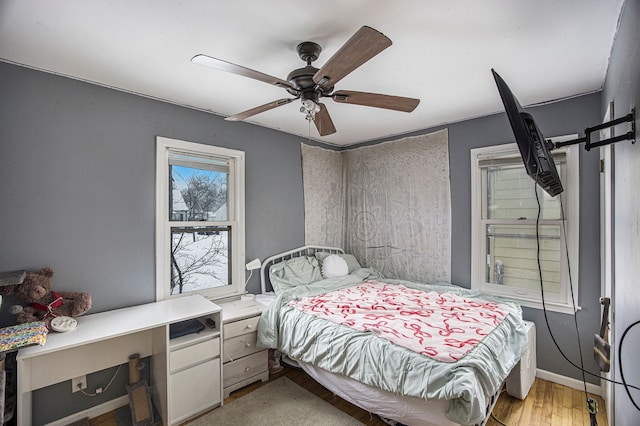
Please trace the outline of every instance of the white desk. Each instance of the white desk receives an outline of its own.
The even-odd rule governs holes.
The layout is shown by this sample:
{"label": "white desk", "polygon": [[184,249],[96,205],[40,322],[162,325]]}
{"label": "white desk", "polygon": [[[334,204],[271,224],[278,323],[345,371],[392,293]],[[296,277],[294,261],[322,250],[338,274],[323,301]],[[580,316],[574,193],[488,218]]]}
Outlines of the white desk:
{"label": "white desk", "polygon": [[139,353],[141,357],[152,356],[152,398],[165,423],[171,423],[170,390],[170,374],[168,353],[170,349],[169,324],[193,318],[203,318],[210,317],[216,321],[216,328],[205,331],[216,336],[220,346],[221,308],[203,297],[195,295],[78,317],[78,328],[68,333],[49,333],[45,346],[35,346],[22,349],[17,354],[17,424],[27,426],[32,424],[32,410],[31,391],[127,362],[131,354]]}

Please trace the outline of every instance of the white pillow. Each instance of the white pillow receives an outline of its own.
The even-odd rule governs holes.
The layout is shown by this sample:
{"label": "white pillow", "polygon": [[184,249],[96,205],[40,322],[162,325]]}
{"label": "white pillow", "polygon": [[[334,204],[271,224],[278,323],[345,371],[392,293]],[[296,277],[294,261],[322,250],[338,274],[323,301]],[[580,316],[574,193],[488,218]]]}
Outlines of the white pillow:
{"label": "white pillow", "polygon": [[322,276],[325,278],[332,278],[346,276],[349,271],[347,263],[343,258],[337,255],[330,255],[323,260],[322,267]]}

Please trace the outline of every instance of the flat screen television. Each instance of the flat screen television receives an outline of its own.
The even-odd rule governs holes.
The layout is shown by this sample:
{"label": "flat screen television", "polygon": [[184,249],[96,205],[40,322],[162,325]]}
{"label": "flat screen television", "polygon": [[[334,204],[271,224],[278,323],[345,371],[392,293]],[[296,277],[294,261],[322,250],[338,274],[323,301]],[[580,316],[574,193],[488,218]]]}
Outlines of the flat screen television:
{"label": "flat screen television", "polygon": [[492,68],[492,72],[506,112],[527,173],[539,186],[551,196],[555,196],[563,192],[563,187],[553,159],[550,153],[551,143],[546,141],[531,115],[524,111],[504,80]]}

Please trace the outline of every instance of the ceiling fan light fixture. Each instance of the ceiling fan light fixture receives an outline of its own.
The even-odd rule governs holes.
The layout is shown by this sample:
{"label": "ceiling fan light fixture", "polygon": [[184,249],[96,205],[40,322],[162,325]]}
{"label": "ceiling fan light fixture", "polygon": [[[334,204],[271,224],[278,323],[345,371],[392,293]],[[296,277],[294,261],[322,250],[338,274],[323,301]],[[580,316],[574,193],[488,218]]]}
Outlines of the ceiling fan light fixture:
{"label": "ceiling fan light fixture", "polygon": [[320,111],[321,107],[316,102],[311,99],[304,99],[300,108],[300,112],[305,114],[305,118],[309,121],[313,121],[315,118],[315,114]]}
{"label": "ceiling fan light fixture", "polygon": [[311,111],[318,112],[320,109],[320,107],[314,100],[310,99],[306,99],[302,101],[303,108],[307,111]]}

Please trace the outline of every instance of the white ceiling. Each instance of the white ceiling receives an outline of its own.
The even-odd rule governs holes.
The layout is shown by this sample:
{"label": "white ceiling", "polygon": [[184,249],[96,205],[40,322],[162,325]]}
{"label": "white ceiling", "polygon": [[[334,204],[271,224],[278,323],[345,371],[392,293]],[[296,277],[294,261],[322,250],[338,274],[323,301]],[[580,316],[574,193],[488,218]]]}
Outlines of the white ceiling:
{"label": "white ceiling", "polygon": [[[411,113],[407,113],[325,101],[338,133],[321,138],[312,124],[310,138],[336,145],[349,145],[503,111],[490,69],[495,67],[524,106],[601,90],[623,0],[447,0],[327,0],[311,2],[288,0],[229,0],[123,0],[101,1],[73,0],[0,0],[0,56],[2,60],[226,116],[290,96],[283,88],[191,63],[190,58],[202,53],[283,79],[294,69],[304,66],[294,49],[301,41],[315,41],[324,49],[314,66],[319,68],[363,25],[371,26],[389,37],[394,44],[337,83],[336,90],[354,90],[418,98],[421,104]],[[295,102],[249,118],[247,122],[309,138],[309,125]]]}

